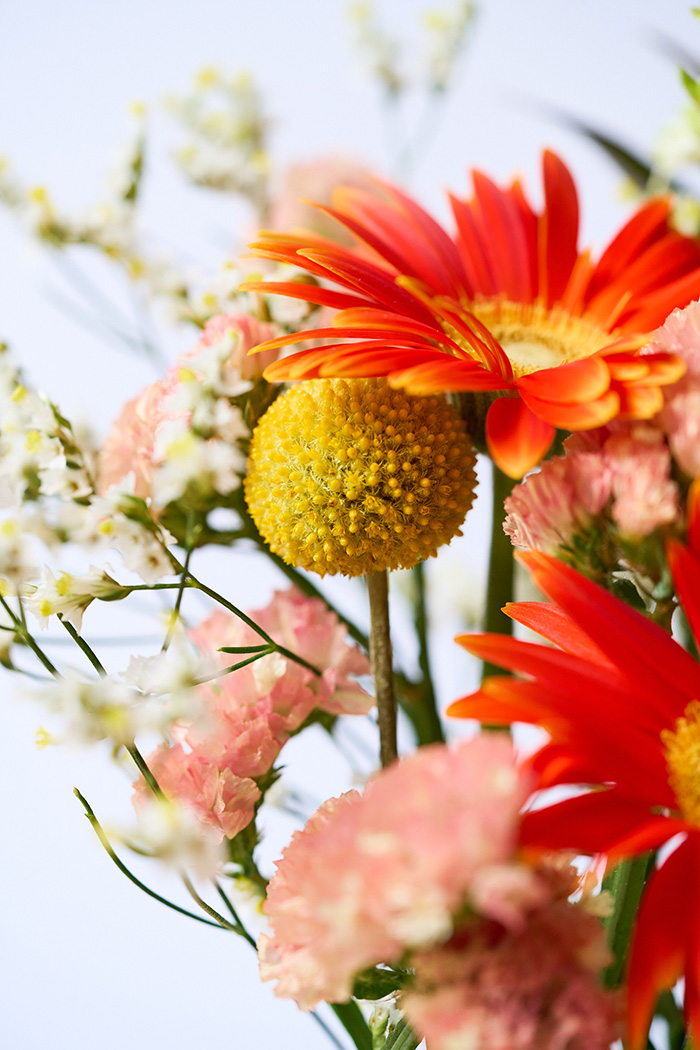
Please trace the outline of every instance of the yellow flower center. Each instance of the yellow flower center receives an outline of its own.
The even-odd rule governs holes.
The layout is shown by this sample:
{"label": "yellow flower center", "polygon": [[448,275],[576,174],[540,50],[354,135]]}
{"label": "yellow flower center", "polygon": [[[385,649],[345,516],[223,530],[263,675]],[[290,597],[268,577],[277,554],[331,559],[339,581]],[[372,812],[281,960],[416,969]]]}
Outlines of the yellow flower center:
{"label": "yellow flower center", "polygon": [[411,567],[456,535],[475,494],[474,453],[461,418],[443,397],[422,398],[391,389],[384,380],[353,379],[345,380],[313,380],[296,385],[273,403],[254,431],[244,492],[250,512],[269,547],[286,561],[324,575],[338,573],[353,576],[382,570]]}
{"label": "yellow flower center", "polygon": [[666,752],[666,760],[669,773],[669,782],[676,796],[681,813],[688,822],[700,827],[700,703],[694,700],[689,703],[682,717],[678,719],[673,730],[664,730],[661,735]]}
{"label": "yellow flower center", "polygon": [[509,359],[516,377],[591,356],[614,340],[613,336],[585,317],[575,317],[560,308],[548,309],[540,302],[521,304],[499,299],[478,299],[468,307],[489,330],[502,347]]}

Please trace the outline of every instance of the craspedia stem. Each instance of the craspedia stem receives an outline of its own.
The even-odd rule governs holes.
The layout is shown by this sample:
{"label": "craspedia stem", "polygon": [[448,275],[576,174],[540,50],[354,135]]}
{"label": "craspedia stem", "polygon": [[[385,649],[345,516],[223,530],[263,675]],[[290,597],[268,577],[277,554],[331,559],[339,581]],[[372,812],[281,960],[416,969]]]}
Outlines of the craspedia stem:
{"label": "craspedia stem", "polygon": [[397,723],[394,691],[388,598],[388,572],[386,570],[369,574],[365,577],[368,590],[371,620],[370,641],[370,657],[373,668],[378,715],[378,722],[380,741],[380,757],[382,768],[390,765],[397,757]]}

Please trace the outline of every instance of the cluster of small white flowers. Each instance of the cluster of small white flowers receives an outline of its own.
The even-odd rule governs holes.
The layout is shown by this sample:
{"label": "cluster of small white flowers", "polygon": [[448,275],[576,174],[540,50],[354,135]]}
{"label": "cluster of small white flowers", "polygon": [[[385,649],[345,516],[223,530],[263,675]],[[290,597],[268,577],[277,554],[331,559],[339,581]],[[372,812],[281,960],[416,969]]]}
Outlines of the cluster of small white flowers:
{"label": "cluster of small white flowers", "polygon": [[214,67],[204,69],[197,75],[189,95],[169,99],[169,108],[190,134],[190,139],[178,152],[177,159],[183,171],[194,183],[247,196],[263,213],[267,204],[268,159],[266,150],[267,120],[263,112],[260,95],[250,75],[243,72],[229,77]]}
{"label": "cluster of small white flowers", "polygon": [[239,370],[228,364],[239,335],[232,329],[211,345],[203,348],[196,356],[188,357],[179,369],[177,390],[166,400],[166,407],[173,410],[173,418],[163,424],[156,436],[154,458],[158,464],[153,475],[153,501],[158,506],[164,506],[193,491],[205,497],[213,493],[227,495],[239,487],[247,462],[239,442],[250,435],[241,410],[232,400],[248,392],[253,384],[241,378]]}
{"label": "cluster of small white flowers", "polygon": [[377,78],[384,90],[391,96],[398,96],[406,86],[404,76],[400,71],[398,62],[400,49],[398,41],[386,33],[376,20],[374,5],[367,0],[358,0],[350,6],[350,16],[355,27],[357,44],[365,56],[370,74]]}
{"label": "cluster of small white flowers", "polygon": [[[104,497],[94,497],[89,506],[80,509],[74,520],[72,534],[75,541],[84,547],[99,550],[108,546],[121,554],[124,567],[140,576],[145,582],[151,584],[173,574],[174,570],[173,563],[167,549],[175,540],[166,529],[151,517],[145,504],[128,496],[121,485],[119,490],[112,490]],[[144,521],[134,512],[138,509],[143,512]]]}
{"label": "cluster of small white flowers", "polygon": [[26,606],[38,619],[42,628],[46,627],[51,616],[59,614],[80,632],[84,610],[96,599],[112,600],[124,597],[129,593],[129,588],[121,586],[105,570],[113,571],[110,566],[99,568],[92,566],[87,574],[78,576],[61,571],[57,578],[48,566],[44,566],[39,583],[30,589],[26,601]]}
{"label": "cluster of small white flowers", "polygon": [[0,353],[0,507],[18,507],[26,498],[35,498],[40,493],[47,496],[56,495],[64,499],[75,499],[89,496],[93,489],[88,455],[78,448],[73,433],[52,404],[43,396],[27,387],[10,353],[3,349]]}
{"label": "cluster of small white flowers", "polygon": [[700,164],[700,108],[694,100],[686,104],[672,121],[663,129],[658,138],[652,154],[655,168],[661,175],[670,178],[686,167]]}
{"label": "cluster of small white flowers", "polygon": [[67,669],[58,679],[32,689],[30,695],[60,717],[63,728],[57,733],[44,734],[46,742],[88,745],[107,739],[119,746],[130,745],[140,733],[148,732],[167,733],[179,713],[166,697],[146,697],[136,690],[108,675],[90,681],[71,669]]}
{"label": "cluster of small white flowers", "polygon": [[19,215],[30,231],[43,242],[58,247],[75,244],[93,245],[112,257],[127,261],[138,254],[135,217],[135,206],[143,165],[143,107],[133,107],[132,113],[138,120],[137,135],[119,159],[119,163],[110,179],[110,197],[85,210],[82,214],[70,215],[61,212],[55,204],[47,187],[39,185],[28,188],[22,186],[11,176],[9,163],[5,159],[0,165],[0,199]]}
{"label": "cluster of small white flowers", "polygon": [[137,808],[137,823],[133,828],[116,830],[112,833],[131,849],[161,861],[178,872],[191,870],[195,876],[203,880],[215,877],[221,873],[226,860],[224,849],[214,829],[207,826],[187,807],[175,801],[154,797],[146,801],[141,801]]}
{"label": "cluster of small white flowers", "polygon": [[204,680],[220,669],[218,664],[187,642],[181,629],[177,627],[172,642],[168,649],[150,657],[132,657],[126,671],[121,674],[122,680],[146,696],[165,695],[178,698],[183,707],[178,719],[186,718],[191,721],[201,713],[199,703],[194,699],[191,691]]}
{"label": "cluster of small white flowers", "polygon": [[453,75],[456,63],[465,45],[473,25],[476,13],[476,6],[468,0],[463,0],[452,10],[428,11],[423,18],[424,26],[429,31],[428,50],[428,81],[432,90],[442,92],[446,90]]}
{"label": "cluster of small white flowers", "polygon": [[[245,313],[260,317],[263,312],[265,320],[277,323],[293,331],[307,321],[315,307],[304,301],[285,296],[246,292],[239,287],[246,281],[263,280],[259,260],[225,259],[214,273],[194,267],[179,267],[166,257],[132,259],[129,272],[132,278],[143,283],[151,296],[162,304],[169,320],[176,322],[191,322],[202,328],[212,318],[220,314]],[[265,281],[295,281],[302,272],[286,264],[266,270],[264,277]],[[303,279],[308,280],[306,272]]]}
{"label": "cluster of small white flowers", "polygon": [[32,540],[25,532],[20,517],[5,517],[0,523],[0,595],[15,595],[22,592],[24,586],[35,574],[34,550]]}

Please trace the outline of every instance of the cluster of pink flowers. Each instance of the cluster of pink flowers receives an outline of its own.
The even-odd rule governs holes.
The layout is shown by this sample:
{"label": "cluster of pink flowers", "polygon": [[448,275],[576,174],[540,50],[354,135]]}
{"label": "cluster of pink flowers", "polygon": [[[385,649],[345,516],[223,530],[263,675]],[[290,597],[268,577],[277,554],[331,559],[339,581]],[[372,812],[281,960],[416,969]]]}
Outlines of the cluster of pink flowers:
{"label": "cluster of pink flowers", "polygon": [[666,434],[674,459],[682,471],[692,479],[700,475],[700,302],[693,302],[683,309],[674,310],[665,323],[655,334],[649,348],[650,352],[658,350],[675,353],[685,361],[687,369],[686,375],[665,392],[664,405],[656,420]]}
{"label": "cluster of pink flowers", "polygon": [[112,486],[123,484],[128,480],[130,491],[144,499],[152,499],[154,471],[163,463],[165,455],[158,439],[167,425],[180,422],[190,423],[193,410],[179,396],[183,382],[183,371],[187,376],[193,368],[197,375],[197,358],[226,339],[232,339],[232,351],[224,366],[231,390],[238,384],[245,391],[249,382],[261,376],[264,369],[276,355],[275,350],[248,357],[249,350],[260,342],[274,338],[279,332],[275,326],[261,322],[248,315],[224,315],[213,318],[208,322],[201,337],[193,349],[180,356],[175,365],[168,369],[164,378],[151,383],[139,395],[127,402],[102,447],[99,462],[98,491],[105,495]]}
{"label": "cluster of pink flowers", "polygon": [[464,923],[448,943],[416,954],[412,960],[416,978],[400,999],[412,1027],[426,1037],[430,1050],[477,1047],[481,1050],[605,1050],[622,1030],[621,999],[604,991],[598,975],[610,960],[597,916],[567,901],[576,886],[573,871],[544,865],[536,870],[541,897],[532,907],[520,909],[515,922],[500,924],[482,920]]}
{"label": "cluster of pink flowers", "polygon": [[612,523],[623,539],[640,539],[682,518],[682,502],[673,467],[690,480],[700,475],[700,302],[694,302],[682,309],[673,312],[645,350],[678,354],[686,362],[687,374],[677,383],[664,388],[664,408],[648,422],[616,422],[602,428],[573,435],[564,442],[565,455],[546,462],[514,489],[505,504],[506,514],[505,530],[515,545],[555,553],[570,546],[575,536],[586,532],[593,520],[603,515],[606,523]]}
{"label": "cluster of pink flowers", "polygon": [[651,425],[643,423],[615,423],[605,428],[574,435],[564,442],[566,454],[548,461],[516,487],[505,502],[506,517],[504,528],[516,546],[536,549],[551,553],[570,546],[575,535],[585,532],[597,516],[604,514],[610,518],[621,536],[632,539],[647,536],[657,528],[678,520],[680,512],[680,497],[677,485],[671,478],[671,455],[661,432]]}
{"label": "cluster of pink flowers", "polygon": [[[347,643],[345,629],[319,599],[309,599],[292,589],[277,593],[267,607],[250,614],[274,639],[323,670],[321,676],[275,653],[197,688],[206,716],[191,725],[179,727],[173,743],[160,746],[146,761],[167,797],[186,803],[204,823],[216,829],[222,837],[232,838],[251,821],[262,793],[256,780],[269,772],[283,745],[317,707],[332,714],[366,714],[375,701],[350,676],[368,673],[369,663],[360,651]],[[259,644],[261,638],[234,615],[218,610],[191,632],[193,642],[223,668],[237,657],[216,652],[220,647]],[[147,794],[144,784],[136,783],[137,800]]]}
{"label": "cluster of pink flowers", "polygon": [[277,981],[276,994],[311,1010],[320,1000],[343,1001],[351,997],[355,976],[376,964],[411,966],[415,974],[400,999],[410,1022],[435,1050],[472,1046],[493,1050],[538,1046],[553,1050],[604,1050],[616,1036],[617,1006],[598,984],[598,971],[608,961],[600,922],[566,899],[573,888],[571,878],[518,860],[519,812],[531,789],[530,776],[515,765],[511,742],[501,735],[483,734],[452,749],[440,745],[424,748],[377,775],[362,795],[354,791],[325,803],[284,851],[263,906],[273,929],[258,940],[262,979]]}

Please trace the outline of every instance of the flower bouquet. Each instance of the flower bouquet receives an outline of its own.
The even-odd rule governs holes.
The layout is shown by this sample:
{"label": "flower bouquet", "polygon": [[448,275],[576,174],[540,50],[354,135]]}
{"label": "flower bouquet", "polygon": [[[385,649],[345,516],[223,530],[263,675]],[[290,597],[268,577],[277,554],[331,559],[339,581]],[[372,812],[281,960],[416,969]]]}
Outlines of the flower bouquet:
{"label": "flower bouquet", "polygon": [[[175,109],[195,139],[179,158],[191,181],[245,197],[263,233],[204,290],[148,256],[134,222],[143,172],[143,130],[131,150],[116,204],[85,220],[60,215],[45,190],[26,193],[3,172],[0,195],[54,251],[82,245],[107,257],[196,331],[187,350],[126,404],[104,438],[93,438],[33,384],[6,346],[0,356],[0,662],[47,711],[38,743],[96,746],[127,776],[134,814],[129,827],[113,825],[79,789],[74,793],[107,857],[135,887],[175,913],[246,941],[277,997],[293,1000],[342,1050],[533,1050],[605,1050],[621,1039],[628,1050],[692,1047],[700,1040],[700,663],[700,229],[692,197],[659,162],[646,166],[606,139],[606,148],[637,177],[639,199],[602,252],[579,247],[579,190],[564,159],[544,150],[540,206],[519,177],[504,185],[475,170],[468,195],[450,195],[451,222],[443,225],[399,184],[339,158],[288,172],[289,193],[270,191],[262,103],[251,81],[207,71]],[[491,478],[493,520],[483,629],[460,634],[456,642],[480,661],[480,685],[443,709],[432,674],[428,560],[460,533],[477,495],[477,474]],[[242,609],[231,555],[255,551],[278,575],[272,599]],[[117,638],[140,608],[151,617],[152,637],[134,641],[127,666],[118,666],[90,619],[106,603]],[[440,29],[430,90],[443,93],[474,13],[464,4]],[[346,790],[331,795],[315,775],[313,800],[294,784],[299,756],[314,774],[319,740],[345,769]],[[365,11],[358,14],[362,38],[390,98],[401,94],[389,47]],[[690,111],[697,125],[700,82],[685,71]],[[281,811],[295,829],[277,849],[274,821]],[[157,881],[166,866],[176,890],[162,893]],[[227,108],[212,119],[211,95],[223,95]]]}

